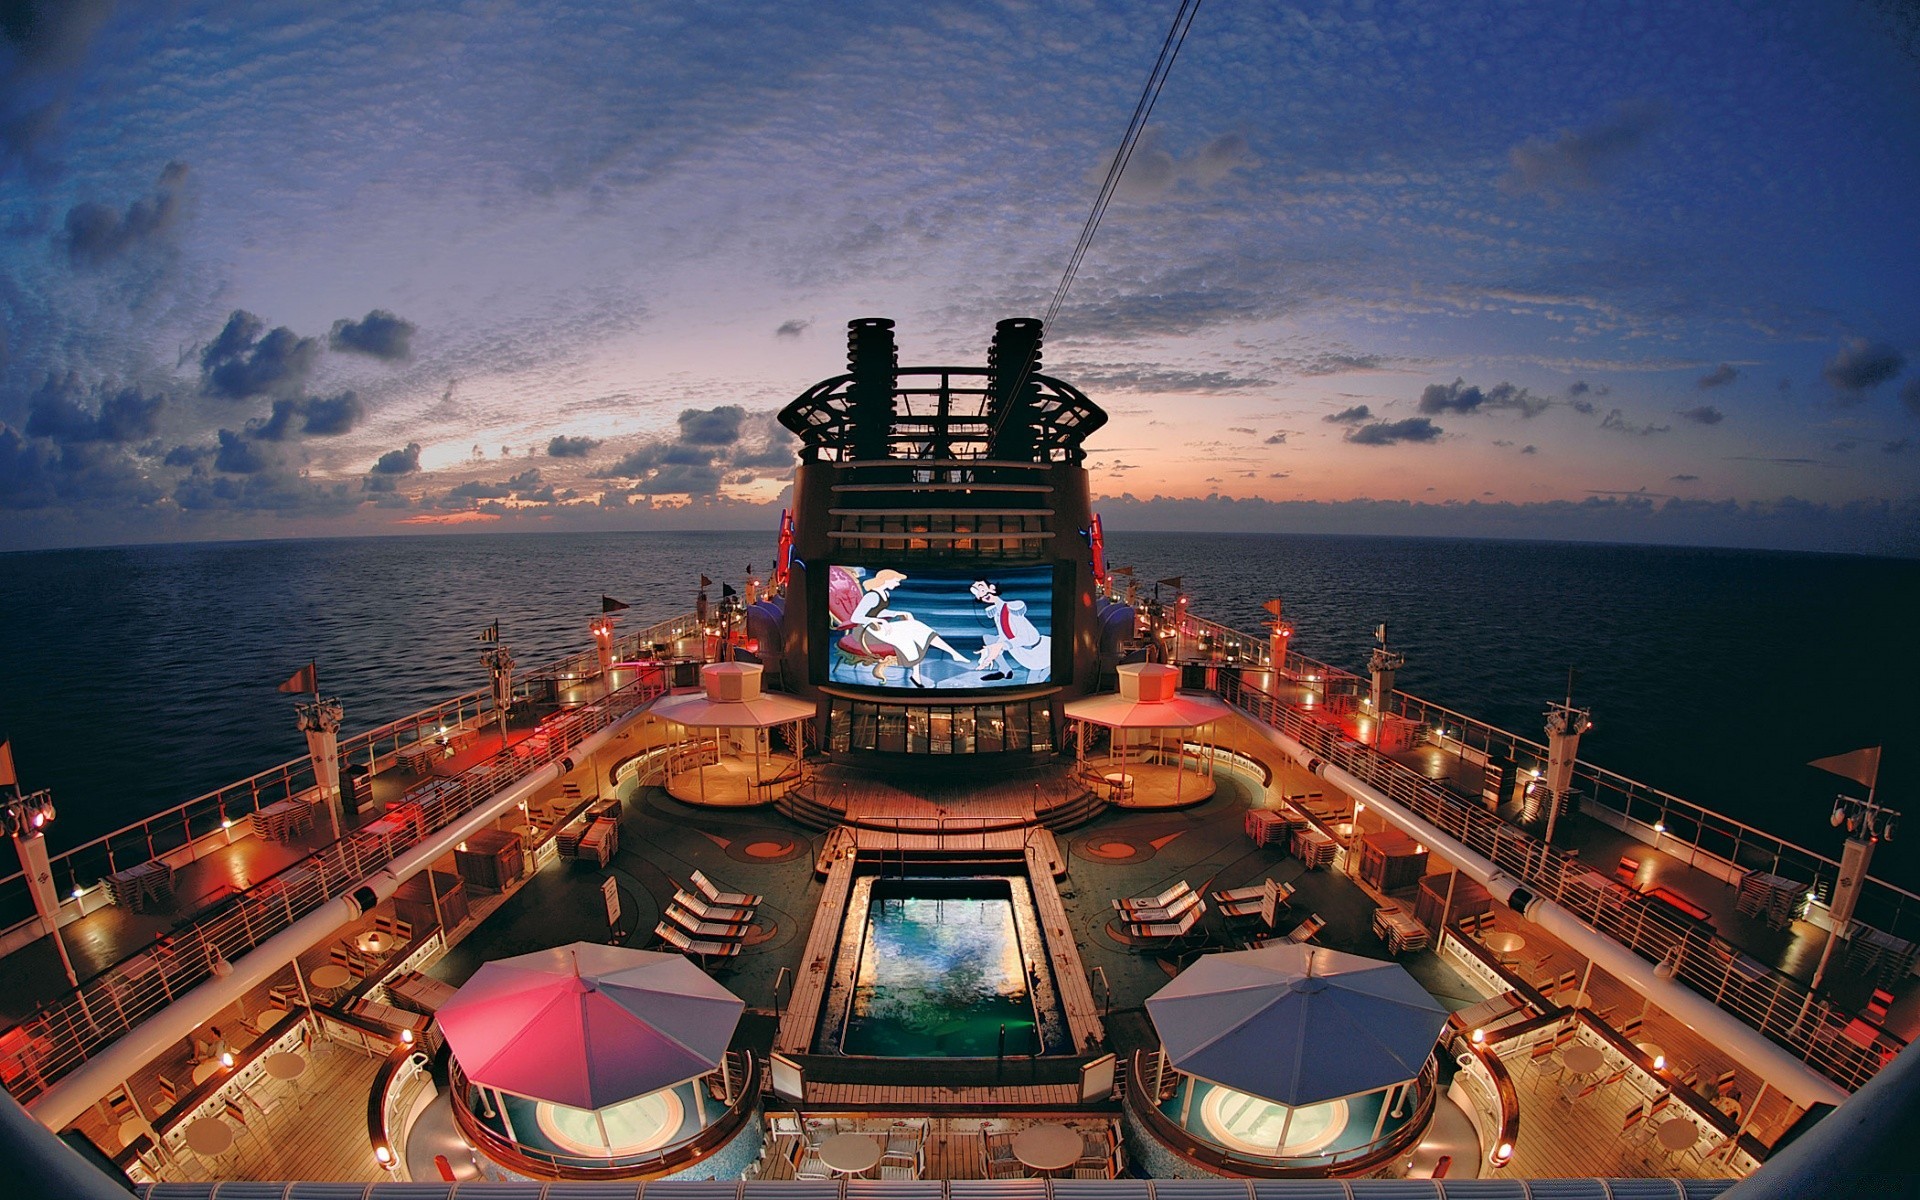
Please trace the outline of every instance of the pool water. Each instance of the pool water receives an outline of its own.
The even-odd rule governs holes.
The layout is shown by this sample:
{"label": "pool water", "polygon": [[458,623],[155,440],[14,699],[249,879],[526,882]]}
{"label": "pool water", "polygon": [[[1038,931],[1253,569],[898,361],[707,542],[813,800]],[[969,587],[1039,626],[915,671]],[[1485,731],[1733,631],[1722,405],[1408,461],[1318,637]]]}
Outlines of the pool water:
{"label": "pool water", "polygon": [[971,895],[891,896],[877,890],[872,897],[842,1041],[843,1054],[890,1057],[993,1057],[1000,1053],[1024,1055],[1042,1050],[1012,899],[1003,884],[998,890],[976,888]]}

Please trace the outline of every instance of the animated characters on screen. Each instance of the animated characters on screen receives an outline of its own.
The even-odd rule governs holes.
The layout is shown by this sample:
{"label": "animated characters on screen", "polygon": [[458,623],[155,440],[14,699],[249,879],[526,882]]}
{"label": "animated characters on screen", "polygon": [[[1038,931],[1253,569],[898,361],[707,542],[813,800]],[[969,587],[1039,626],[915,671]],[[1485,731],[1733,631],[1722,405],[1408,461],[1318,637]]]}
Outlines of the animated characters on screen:
{"label": "animated characters on screen", "polygon": [[1036,673],[1043,680],[1051,669],[1051,636],[1042,634],[1027,615],[1027,604],[1020,600],[1006,600],[1000,596],[998,585],[989,580],[977,579],[971,585],[970,594],[984,606],[993,624],[993,633],[985,640],[977,665],[984,681],[1008,680],[1013,676],[1004,660],[1010,657],[1015,665],[1031,677]]}
{"label": "animated characters on screen", "polygon": [[828,570],[827,605],[834,631],[827,681],[856,686],[963,689],[1017,686],[1047,682],[1051,668],[1051,570],[1044,567],[1010,567],[988,580],[970,573],[833,565]]}

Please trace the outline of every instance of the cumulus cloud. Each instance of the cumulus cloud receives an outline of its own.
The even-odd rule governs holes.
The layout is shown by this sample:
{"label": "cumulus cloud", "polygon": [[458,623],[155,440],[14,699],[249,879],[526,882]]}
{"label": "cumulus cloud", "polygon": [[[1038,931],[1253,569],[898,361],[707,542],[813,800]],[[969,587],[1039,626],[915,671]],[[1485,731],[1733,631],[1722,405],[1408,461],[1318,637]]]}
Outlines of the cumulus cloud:
{"label": "cumulus cloud", "polygon": [[262,440],[228,429],[219,429],[218,434],[218,446],[214,461],[215,470],[225,473],[239,475],[254,475],[277,468],[281,461],[277,454],[262,444]]}
{"label": "cumulus cloud", "polygon": [[1371,419],[1373,415],[1368,405],[1363,404],[1349,407],[1338,412],[1326,415],[1322,418],[1325,423],[1351,425],[1360,423]]}
{"label": "cumulus cloud", "polygon": [[1429,443],[1441,436],[1443,430],[1426,417],[1415,417],[1393,422],[1378,422],[1351,429],[1345,436],[1346,441],[1361,445],[1390,445],[1403,442]]}
{"label": "cumulus cloud", "polygon": [[1678,411],[1677,415],[1690,422],[1702,425],[1716,425],[1724,420],[1724,413],[1709,404]]}
{"label": "cumulus cloud", "polygon": [[88,395],[73,375],[51,377],[28,399],[28,415],[24,431],[28,437],[44,437],[65,445],[98,442],[125,444],[150,438],[156,432],[159,416],[166,403],[164,395],[149,395],[133,387]]}
{"label": "cumulus cloud", "polygon": [[1835,355],[1823,367],[1822,376],[1832,386],[1841,403],[1852,404],[1864,400],[1866,392],[1894,378],[1905,365],[1905,355],[1890,345],[1861,337],[1845,340]]}
{"label": "cumulus cloud", "polygon": [[1265,439],[1265,443],[1269,445],[1283,445],[1287,443],[1289,434],[1288,431],[1280,431],[1271,435]]}
{"label": "cumulus cloud", "polygon": [[1423,391],[1417,407],[1421,413],[1432,414],[1451,412],[1469,414],[1484,411],[1516,411],[1524,418],[1531,418],[1546,410],[1551,401],[1504,381],[1485,390],[1457,378],[1450,385],[1430,384]]}
{"label": "cumulus cloud", "polygon": [[309,397],[304,402],[302,432],[311,436],[331,437],[348,433],[364,419],[368,409],[355,391],[347,390],[330,397]]}
{"label": "cumulus cloud", "polygon": [[599,440],[586,436],[555,435],[548,443],[546,452],[549,457],[560,458],[584,458],[603,443]]}
{"label": "cumulus cloud", "polygon": [[1739,374],[1738,370],[1729,364],[1723,363],[1714,369],[1696,380],[1695,387],[1700,390],[1708,390],[1728,385],[1735,381]]}
{"label": "cumulus cloud", "polygon": [[1602,186],[1664,122],[1664,106],[1652,101],[1640,100],[1620,104],[1607,118],[1583,129],[1562,131],[1554,138],[1534,137],[1511,149],[1506,184],[1514,191],[1553,197],[1572,192],[1590,192]]}
{"label": "cumulus cloud", "polygon": [[692,445],[711,446],[728,446],[739,440],[742,423],[747,415],[743,407],[728,405],[706,410],[694,409],[683,410],[678,419],[682,441]]}
{"label": "cumulus cloud", "polygon": [[1668,432],[1672,427],[1665,425],[1639,424],[1627,421],[1621,409],[1615,407],[1603,418],[1599,428],[1624,434],[1639,436],[1646,436]]}
{"label": "cumulus cloud", "polygon": [[82,60],[98,29],[113,10],[113,0],[45,0],[39,3],[8,3],[0,23],[0,35],[7,45],[0,55],[0,174],[21,163],[33,174],[47,174],[52,166],[45,156],[57,137]]}
{"label": "cumulus cloud", "polygon": [[810,327],[811,321],[799,318],[794,318],[783,322],[775,329],[775,337],[780,338],[798,338]]}
{"label": "cumulus cloud", "polygon": [[244,399],[299,385],[312,369],[320,352],[317,339],[300,337],[284,325],[261,335],[265,322],[245,310],[235,310],[218,336],[201,352],[202,389],[205,394],[232,399]]}
{"label": "cumulus cloud", "polygon": [[185,164],[170,161],[163,170],[152,192],[133,201],[124,211],[97,202],[84,202],[70,207],[59,238],[73,264],[84,267],[100,266],[163,239],[175,225],[181,206],[181,191],[188,173]]}
{"label": "cumulus cloud", "polygon": [[795,461],[795,438],[777,423],[776,413],[749,414],[740,406],[730,405],[707,409],[686,409],[678,416],[678,437],[644,443],[596,474],[603,478],[635,480],[629,495],[686,495],[711,498],[718,495],[722,483],[750,483],[754,476],[742,473],[742,469],[791,467]]}
{"label": "cumulus cloud", "polygon": [[358,353],[389,361],[405,360],[411,354],[410,341],[417,328],[414,324],[386,310],[374,308],[360,321],[341,319],[334,322],[329,335],[329,344],[333,350]]}
{"label": "cumulus cloud", "polygon": [[387,452],[381,455],[370,470],[372,474],[380,476],[398,476],[416,472],[420,469],[419,462],[421,446],[417,442],[409,444],[403,448]]}

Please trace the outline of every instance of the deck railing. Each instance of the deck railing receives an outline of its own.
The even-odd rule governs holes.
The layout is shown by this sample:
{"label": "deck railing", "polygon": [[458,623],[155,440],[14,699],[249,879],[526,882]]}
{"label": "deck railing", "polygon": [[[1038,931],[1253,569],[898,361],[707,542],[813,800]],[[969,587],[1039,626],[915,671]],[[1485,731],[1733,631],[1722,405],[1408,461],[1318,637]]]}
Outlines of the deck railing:
{"label": "deck railing", "polygon": [[1856,1090],[1905,1044],[1879,1028],[1862,1030],[1851,1016],[1814,997],[1796,980],[1732,950],[1713,936],[1711,926],[1688,918],[1653,899],[1624,888],[1610,887],[1576,856],[1547,845],[1476,804],[1465,802],[1414,770],[1352,740],[1231,673],[1220,672],[1217,689],[1223,699],[1288,736],[1315,755],[1366,782],[1571,911],[1584,922],[1652,962],[1674,961],[1676,978],[1794,1053],[1840,1085]]}
{"label": "deck railing", "polygon": [[[163,858],[177,866],[217,851],[228,844],[227,830],[244,825],[257,810],[288,799],[309,796],[317,786],[310,758],[301,756],[142,819],[50,857],[50,870],[62,896],[75,896],[97,886],[106,876],[131,865]],[[338,748],[342,768],[364,765],[371,773],[411,744],[487,719],[492,713],[490,691],[483,689],[448,698],[376,727],[341,739]],[[657,644],[672,645],[701,627],[691,612],[626,634],[615,640],[615,661],[650,658]],[[0,877],[0,940],[37,917],[23,870]],[[572,655],[522,674],[519,689],[529,690],[538,684],[589,678],[599,673],[595,652]]]}
{"label": "deck railing", "polygon": [[546,744],[524,754],[508,748],[453,779],[432,779],[411,790],[389,811],[408,816],[384,832],[364,827],[221,904],[195,915],[164,937],[85,982],[21,1024],[20,1076],[8,1088],[23,1104],[183,993],[328,901],[350,891],[397,856],[474,810],[494,795],[564,757],[589,736],[662,693],[662,672],[647,672],[606,697],[564,712],[546,723]]}

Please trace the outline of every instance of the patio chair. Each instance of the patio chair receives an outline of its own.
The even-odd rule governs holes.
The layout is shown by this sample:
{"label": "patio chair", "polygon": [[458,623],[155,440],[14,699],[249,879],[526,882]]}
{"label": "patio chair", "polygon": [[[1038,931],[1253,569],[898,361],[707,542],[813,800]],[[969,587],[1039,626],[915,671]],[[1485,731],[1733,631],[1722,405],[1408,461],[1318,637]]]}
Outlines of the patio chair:
{"label": "patio chair", "polygon": [[833,1179],[834,1174],[824,1161],[817,1146],[803,1145],[794,1166],[794,1179],[821,1180]]}
{"label": "patio chair", "polygon": [[1876,987],[1872,992],[1863,1014],[1866,1020],[1876,1025],[1884,1025],[1895,998],[1894,993],[1886,989]]}
{"label": "patio chair", "polygon": [[750,921],[755,911],[753,906],[732,906],[711,903],[703,897],[676,887],[674,903],[703,920],[745,923]]}
{"label": "patio chair", "polygon": [[1205,912],[1204,904],[1196,899],[1193,905],[1177,920],[1169,922],[1139,923],[1126,922],[1125,932],[1131,937],[1144,942],[1169,942],[1184,937],[1193,930]]}
{"label": "patio chair", "polygon": [[683,930],[692,937],[719,940],[731,940],[743,937],[750,926],[744,923],[702,921],[698,917],[675,906],[669,906],[664,915],[666,919]]}
{"label": "patio chair", "polygon": [[1177,922],[1202,903],[1197,893],[1188,892],[1164,908],[1139,908],[1123,911],[1121,918],[1126,924],[1149,924]]}
{"label": "patio chair", "polygon": [[696,888],[710,903],[734,907],[755,908],[763,901],[762,895],[725,891],[719,888],[700,871],[696,870],[689,877]]}
{"label": "patio chair", "polygon": [[1156,896],[1145,896],[1113,900],[1112,905],[1114,909],[1123,913],[1130,913],[1136,910],[1164,910],[1183,897],[1191,894],[1191,889],[1185,880],[1180,880]]}
{"label": "patio chair", "polygon": [[1293,884],[1276,884],[1270,879],[1255,887],[1213,892],[1213,896],[1220,914],[1231,918],[1258,916],[1263,912],[1267,892],[1270,887],[1275,895],[1277,908],[1287,906],[1296,889]]}
{"label": "patio chair", "polygon": [[1008,1133],[994,1133],[983,1124],[981,1129],[983,1177],[989,1180],[1026,1178],[1027,1170],[1014,1154],[1012,1146],[1012,1135]]}
{"label": "patio chair", "polygon": [[1293,929],[1287,936],[1289,942],[1300,944],[1311,942],[1325,926],[1326,922],[1319,914],[1315,913]]}
{"label": "patio chair", "polygon": [[1735,1069],[1728,1069],[1715,1078],[1713,1096],[1717,1098],[1726,1095],[1733,1086],[1736,1075]]}
{"label": "patio chair", "polygon": [[156,1074],[156,1092],[150,1107],[157,1113],[169,1110],[178,1102],[178,1088],[166,1075]]}
{"label": "patio chair", "polygon": [[1118,1176],[1118,1150],[1111,1126],[1098,1130],[1082,1130],[1083,1154],[1071,1169],[1071,1177],[1078,1179],[1112,1179]]}
{"label": "patio chair", "polygon": [[[881,1160],[883,1170],[889,1166],[911,1168],[915,1173],[904,1178],[920,1178],[925,1169],[925,1145],[930,1123],[925,1119],[917,1120],[895,1121],[890,1124]],[[890,1177],[883,1173],[882,1178]]]}
{"label": "patio chair", "polygon": [[723,942],[691,938],[676,927],[666,922],[662,922],[656,925],[654,933],[662,941],[685,954],[693,955],[702,959],[713,958],[727,958],[739,955],[741,948],[740,942]]}

